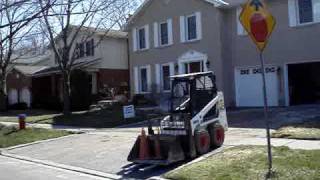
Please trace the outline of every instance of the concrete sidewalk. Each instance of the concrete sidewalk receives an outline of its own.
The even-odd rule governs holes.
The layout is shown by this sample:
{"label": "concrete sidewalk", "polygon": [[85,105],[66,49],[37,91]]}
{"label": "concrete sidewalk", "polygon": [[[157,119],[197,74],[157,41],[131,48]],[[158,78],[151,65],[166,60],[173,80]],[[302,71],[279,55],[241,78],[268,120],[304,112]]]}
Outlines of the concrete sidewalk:
{"label": "concrete sidewalk", "polygon": [[[94,128],[82,128],[70,126],[64,126],[58,125],[46,124],[30,123],[26,123],[27,128],[28,127],[37,128],[49,129],[64,130],[77,133],[80,132],[89,132],[97,130]],[[0,124],[2,124],[6,126],[16,126],[20,124],[13,122],[0,122]]]}

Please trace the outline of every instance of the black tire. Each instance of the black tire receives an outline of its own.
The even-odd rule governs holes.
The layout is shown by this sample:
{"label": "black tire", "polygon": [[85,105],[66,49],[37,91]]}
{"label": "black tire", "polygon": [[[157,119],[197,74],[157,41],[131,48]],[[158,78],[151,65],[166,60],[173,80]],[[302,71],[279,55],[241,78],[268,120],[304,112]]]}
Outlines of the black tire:
{"label": "black tire", "polygon": [[195,142],[196,150],[198,155],[202,155],[208,153],[210,150],[210,136],[208,132],[209,131],[203,130],[199,131],[196,131],[195,134]]}
{"label": "black tire", "polygon": [[211,148],[213,148],[214,149],[222,146],[224,142],[225,138],[225,131],[222,125],[221,125],[217,123],[216,124],[210,125],[208,127],[209,132],[210,136],[211,143],[209,144],[211,144]]}

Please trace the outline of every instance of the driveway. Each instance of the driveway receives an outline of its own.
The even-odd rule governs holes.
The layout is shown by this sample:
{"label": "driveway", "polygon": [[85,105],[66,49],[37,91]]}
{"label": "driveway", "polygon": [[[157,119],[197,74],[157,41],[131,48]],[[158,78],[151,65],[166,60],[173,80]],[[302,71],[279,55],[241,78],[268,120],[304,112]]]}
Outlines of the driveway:
{"label": "driveway", "polygon": [[[144,166],[135,166],[126,160],[130,150],[140,132],[141,128],[135,126],[132,128],[121,128],[98,130],[88,132],[84,134],[79,134],[70,136],[47,142],[39,143],[27,146],[8,150],[8,153],[15,155],[46,161],[107,173],[119,176],[125,178],[133,178],[144,179],[160,175],[180,165],[179,164],[165,168],[161,167],[154,168],[150,170],[147,169],[143,171],[139,170]],[[263,114],[262,110],[253,109],[249,110],[233,111],[229,114],[230,128],[226,135],[225,147],[240,145],[265,145],[266,143]],[[320,115],[320,110],[314,107],[303,109],[272,109],[271,117],[273,124],[273,128],[292,121],[298,121]],[[288,146],[295,149],[320,149],[320,141],[303,141],[280,139],[272,139],[273,146]]]}
{"label": "driveway", "polygon": [[[294,123],[301,123],[301,122],[316,118],[320,118],[320,105],[302,105],[304,106],[282,107],[274,108],[270,108],[268,114],[272,129],[276,129],[284,125]],[[254,128],[258,129],[266,127],[265,122],[264,116],[264,112],[262,108],[256,109],[240,109],[228,111],[228,121],[230,127],[239,128]]]}

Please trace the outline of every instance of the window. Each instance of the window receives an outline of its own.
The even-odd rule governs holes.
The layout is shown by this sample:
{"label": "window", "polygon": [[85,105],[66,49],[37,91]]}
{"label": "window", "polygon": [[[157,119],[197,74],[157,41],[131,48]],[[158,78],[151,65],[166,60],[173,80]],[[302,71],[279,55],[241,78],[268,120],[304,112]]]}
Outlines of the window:
{"label": "window", "polygon": [[154,31],[154,47],[156,48],[160,46],[166,46],[171,45],[173,44],[173,40],[172,23],[172,19],[166,19],[168,20],[161,23],[155,22],[154,23],[153,29]]}
{"label": "window", "polygon": [[94,56],[94,39],[90,39],[92,40],[86,42],[86,56]]}
{"label": "window", "polygon": [[299,17],[299,21],[300,23],[304,23],[313,22],[313,13],[312,4],[312,0],[298,0]]}
{"label": "window", "polygon": [[238,7],[236,11],[236,15],[237,27],[237,34],[240,35],[247,35],[247,33],[240,21],[239,19],[242,9],[242,7]]}
{"label": "window", "polygon": [[199,40],[202,38],[202,30],[201,19],[201,15],[200,11],[195,13],[188,16],[180,16],[180,36],[181,42],[185,42]]}
{"label": "window", "polygon": [[168,65],[163,65],[162,68],[162,86],[164,91],[169,91],[170,89],[170,66]]}
{"label": "window", "polygon": [[194,15],[187,17],[187,40],[192,40],[197,39],[197,29],[196,16]]}
{"label": "window", "polygon": [[169,43],[168,28],[168,24],[166,21],[165,23],[161,23],[160,26],[160,44],[163,45],[167,45]]}
{"label": "window", "polygon": [[148,85],[147,72],[147,68],[140,68],[140,92],[147,92],[148,90]]}
{"label": "window", "polygon": [[293,27],[299,25],[314,23],[316,23],[320,22],[320,0],[290,0],[288,1],[289,15],[289,23],[291,27]]}
{"label": "window", "polygon": [[138,33],[139,45],[139,49],[145,49],[146,47],[146,41],[145,28],[140,28],[142,29],[139,29]]}
{"label": "window", "polygon": [[139,28],[133,28],[132,31],[132,49],[134,52],[138,50],[144,50],[149,49],[150,46],[149,41],[149,25],[146,25]]}

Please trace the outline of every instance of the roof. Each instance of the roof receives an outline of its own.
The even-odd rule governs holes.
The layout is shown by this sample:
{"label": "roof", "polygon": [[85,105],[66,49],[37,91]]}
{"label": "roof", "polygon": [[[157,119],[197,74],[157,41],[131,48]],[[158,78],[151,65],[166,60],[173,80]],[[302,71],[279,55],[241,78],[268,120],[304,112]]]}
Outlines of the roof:
{"label": "roof", "polygon": [[16,66],[15,66],[12,68],[23,74],[27,76],[31,76],[35,74],[36,73],[49,68],[48,66],[23,66],[18,65]]}
{"label": "roof", "polygon": [[98,35],[109,37],[116,38],[127,38],[128,33],[127,32],[119,31],[121,30],[110,29],[106,29],[90,27],[82,27],[82,31],[87,31],[85,30],[96,33]]}
{"label": "roof", "polygon": [[[34,77],[38,77],[45,76],[53,74],[60,74],[61,72],[60,68],[59,66],[55,66],[53,67],[49,67],[45,69],[43,69],[33,74]],[[75,63],[73,65],[73,69],[85,68],[90,66],[94,64],[95,63],[101,59],[99,57],[98,59],[90,60],[91,61],[86,61]]]}
{"label": "roof", "polygon": [[[130,24],[132,24],[133,21],[150,5],[153,0],[144,0],[144,1],[135,12],[129,19],[126,25],[126,29]],[[217,7],[219,6],[228,5],[228,4],[229,3],[224,0],[201,0],[206,2]],[[229,2],[234,1],[232,0],[228,0]],[[239,0],[235,0],[237,1]]]}
{"label": "roof", "polygon": [[207,71],[209,72],[201,72],[186,74],[177,75],[173,76],[170,76],[170,78],[175,79],[186,79],[190,80],[188,79],[193,78],[199,76],[213,75],[214,73],[211,71]]}
{"label": "roof", "polygon": [[25,55],[20,57],[14,61],[14,64],[35,64],[47,59],[50,58],[51,53],[49,52],[51,51],[47,51],[43,54],[39,55]]}

